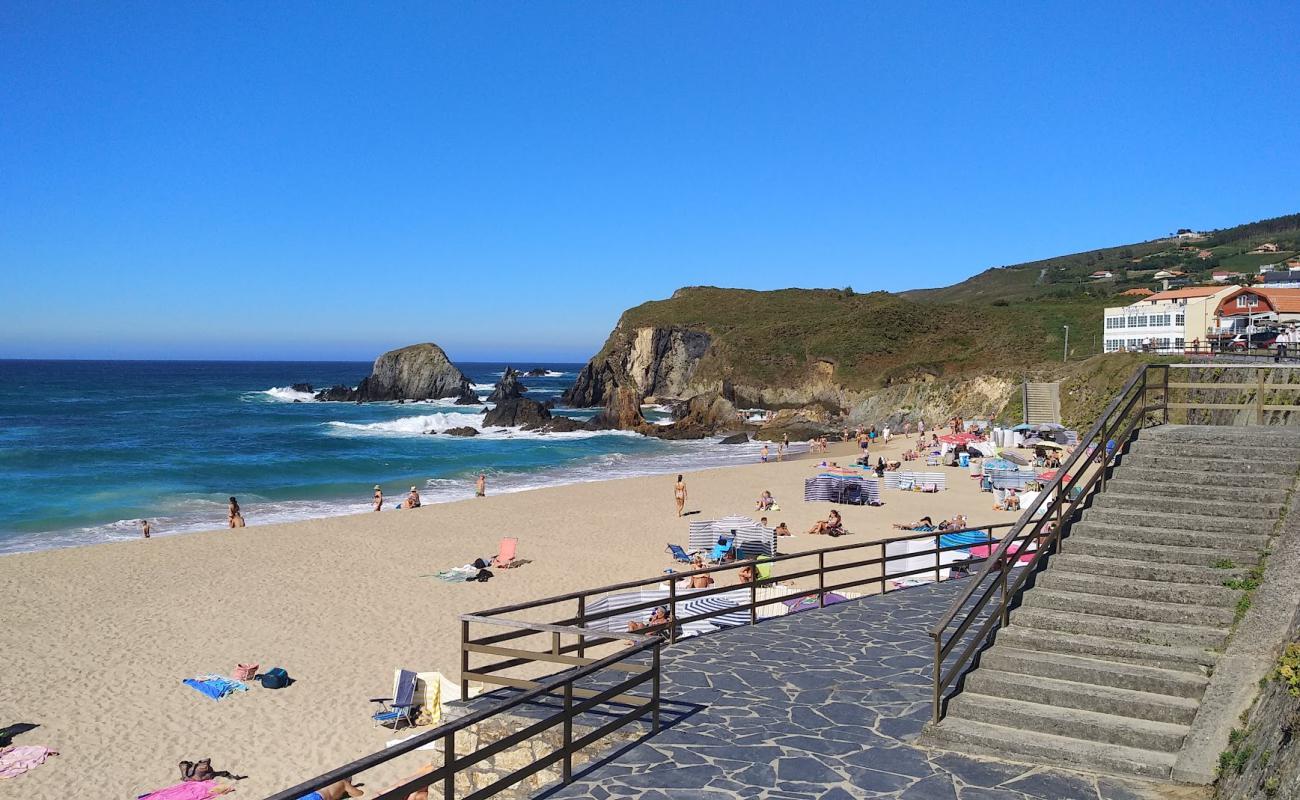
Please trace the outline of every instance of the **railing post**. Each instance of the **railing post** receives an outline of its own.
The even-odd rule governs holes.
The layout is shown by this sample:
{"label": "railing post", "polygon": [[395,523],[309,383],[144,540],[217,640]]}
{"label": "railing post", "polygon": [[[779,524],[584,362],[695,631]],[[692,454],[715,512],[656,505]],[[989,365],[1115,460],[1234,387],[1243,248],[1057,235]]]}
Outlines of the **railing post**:
{"label": "railing post", "polygon": [[750,593],[750,625],[757,625],[757,596],[756,596],[758,576],[757,571],[757,561],[751,566]]}
{"label": "railing post", "polygon": [[934,552],[936,561],[935,568],[935,581],[937,585],[941,580],[940,576],[941,568],[941,540],[940,536],[937,532],[934,540],[935,546]]}
{"label": "railing post", "polygon": [[460,695],[462,700],[468,699],[469,689],[469,682],[466,674],[469,670],[469,652],[466,648],[469,638],[469,623],[466,619],[461,621],[460,686]]}
{"label": "railing post", "polygon": [[818,558],[819,565],[818,572],[818,599],[819,607],[825,608],[825,563],[824,552],[818,551]]}
{"label": "railing post", "polygon": [[[1005,628],[1009,625],[1008,608],[1007,585],[1007,569],[1005,559],[1000,559],[998,567],[999,568],[1000,600],[1000,626]],[[1018,554],[1012,557],[1018,557]]]}
{"label": "railing post", "polygon": [[676,580],[670,578],[669,583],[669,595],[668,599],[669,605],[669,616],[670,622],[668,639],[670,643],[675,643],[677,626],[676,605]]}
{"label": "railing post", "polygon": [[[577,612],[578,622],[578,627],[585,628],[585,595],[578,596],[578,608]],[[577,654],[579,658],[585,658],[585,634],[579,634],[577,644]]]}
{"label": "railing post", "polygon": [[559,631],[554,631],[552,634],[552,654],[558,656],[561,654],[561,635]]}
{"label": "railing post", "polygon": [[1256,402],[1256,425],[1264,425],[1264,400],[1266,372],[1264,368],[1260,367],[1257,371],[1258,384]]}
{"label": "railing post", "polygon": [[660,706],[661,676],[660,643],[656,642],[653,649],[653,660],[652,667],[653,671],[652,684],[652,732],[657,734],[660,730]]}
{"label": "railing post", "polygon": [[569,783],[572,778],[572,755],[573,681],[571,680],[565,683],[563,707],[563,750],[562,779],[565,784]]}
{"label": "railing post", "polygon": [[887,576],[888,560],[888,549],[889,545],[894,539],[888,538],[881,543],[881,554],[880,558],[881,562],[880,566],[881,574],[879,579],[880,587],[880,593],[883,594],[887,593],[887,584],[886,580]]}
{"label": "railing post", "polygon": [[455,760],[455,731],[446,734],[444,738],[444,749],[445,763],[447,774],[443,781],[443,794],[444,800],[454,800],[455,794],[455,782],[456,774],[450,769]]}
{"label": "railing post", "polygon": [[1170,366],[1166,364],[1163,368],[1163,372],[1164,378],[1163,382],[1162,407],[1162,424],[1169,425],[1169,393]]}
{"label": "railing post", "polygon": [[932,722],[938,724],[941,720],[941,681],[942,677],[941,642],[942,633],[935,633],[934,638],[934,667],[932,697]]}

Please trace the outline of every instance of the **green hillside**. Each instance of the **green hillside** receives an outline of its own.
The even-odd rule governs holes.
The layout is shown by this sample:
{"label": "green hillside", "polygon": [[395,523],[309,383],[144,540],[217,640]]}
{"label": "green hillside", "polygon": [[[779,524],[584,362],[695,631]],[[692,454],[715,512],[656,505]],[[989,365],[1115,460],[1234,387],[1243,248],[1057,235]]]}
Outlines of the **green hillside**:
{"label": "green hillside", "polygon": [[[753,290],[700,287],[681,288],[671,299],[648,302],[627,311],[601,355],[618,346],[632,328],[677,326],[709,332],[715,354],[700,364],[701,378],[726,379],[758,385],[798,385],[807,381],[823,360],[834,365],[834,381],[850,389],[870,389],[901,381],[989,372],[1022,372],[1061,364],[1064,352],[1064,326],[1069,326],[1070,361],[1083,361],[1101,350],[1102,308],[1128,301],[1115,295],[1135,285],[1158,289],[1151,276],[1159,269],[1184,271],[1195,284],[1221,264],[1246,265],[1286,260],[1287,254],[1300,251],[1300,213],[1208,233],[1201,241],[1164,240],[1112,247],[986,271],[951,287],[896,293],[815,289]],[[1270,241],[1281,251],[1267,256],[1249,252]],[[1090,276],[1101,269],[1115,273],[1114,280],[1095,281]]]}

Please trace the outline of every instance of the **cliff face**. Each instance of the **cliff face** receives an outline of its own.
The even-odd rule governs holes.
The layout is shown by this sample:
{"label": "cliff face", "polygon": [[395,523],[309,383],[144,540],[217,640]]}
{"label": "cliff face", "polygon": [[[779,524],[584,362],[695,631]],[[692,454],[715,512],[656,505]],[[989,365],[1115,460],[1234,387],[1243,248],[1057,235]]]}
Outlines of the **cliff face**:
{"label": "cliff face", "polygon": [[384,353],[375,360],[371,373],[356,388],[334,387],[318,393],[316,399],[352,401],[359,402],[456,398],[458,402],[470,404],[479,402],[467,378],[450,361],[443,350],[435,344],[424,342]]}
{"label": "cliff face", "polygon": [[633,389],[643,397],[680,399],[694,394],[692,380],[699,363],[709,352],[711,337],[704,331],[678,327],[647,327],[625,328],[620,324],[610,336],[601,352],[586,365],[562,399],[572,406],[589,407],[606,405],[613,389],[621,387]]}

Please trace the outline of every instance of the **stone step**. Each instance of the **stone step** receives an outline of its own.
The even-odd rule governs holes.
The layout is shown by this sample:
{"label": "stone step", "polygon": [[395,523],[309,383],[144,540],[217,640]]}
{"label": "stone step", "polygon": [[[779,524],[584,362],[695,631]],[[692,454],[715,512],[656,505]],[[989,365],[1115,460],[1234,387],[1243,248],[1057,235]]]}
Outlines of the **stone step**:
{"label": "stone step", "polygon": [[1206,459],[1218,461],[1233,461],[1245,458],[1252,462],[1259,462],[1300,465],[1300,458],[1292,445],[1267,445],[1230,442],[1214,443],[1176,442],[1145,439],[1140,439],[1130,445],[1129,454],[1160,456],[1176,456],[1186,459]]}
{"label": "stone step", "polygon": [[1106,493],[1114,492],[1121,495],[1168,498],[1186,498],[1199,500],[1232,503],[1263,503],[1280,505],[1286,502],[1287,489],[1282,486],[1264,488],[1253,486],[1235,486],[1225,483],[1198,484],[1177,482],[1181,476],[1172,474],[1165,476],[1163,481],[1129,480],[1127,470],[1120,470],[1107,482]]}
{"label": "stone step", "polygon": [[1265,475],[1294,477],[1297,471],[1296,465],[1271,462],[1239,459],[1220,459],[1190,458],[1180,455],[1152,455],[1130,452],[1122,457],[1121,464],[1125,467],[1159,470],[1169,474],[1176,474],[1185,472],[1215,474],[1224,482],[1232,481],[1243,482],[1245,476]]}
{"label": "stone step", "polygon": [[[1174,754],[1105,744],[1063,736],[1047,735],[960,718],[948,718],[938,725],[927,727],[924,743],[942,747],[947,744],[962,752],[1014,760],[1018,757],[1028,764],[1037,766],[1046,763],[1098,772],[1105,772],[1162,780],[1170,779],[1175,758]],[[990,748],[989,743],[996,743],[996,749]]]}
{"label": "stone step", "polygon": [[1271,534],[1276,520],[1269,519],[1248,519],[1236,525],[1221,517],[1192,514],[1157,512],[1134,508],[1103,507],[1095,506],[1084,511],[1083,520],[1148,527],[1158,526],[1179,529],[1209,531],[1238,530],[1252,534]]}
{"label": "stone step", "polygon": [[1092,508],[1124,510],[1145,513],[1164,519],[1171,515],[1192,515],[1209,519],[1219,518],[1273,520],[1280,516],[1281,505],[1276,503],[1258,503],[1235,500],[1196,499],[1181,497],[1164,497],[1153,495],[1123,494],[1109,486],[1093,502]]}
{"label": "stone step", "polygon": [[1177,481],[1180,485],[1195,486],[1226,487],[1233,484],[1266,489],[1277,489],[1288,490],[1294,481],[1294,475],[1290,473],[1264,474],[1256,473],[1251,475],[1249,480],[1235,480],[1220,470],[1202,472],[1172,468],[1154,468],[1141,466],[1138,462],[1129,460],[1139,458],[1126,456],[1108,484],[1120,481],[1128,481],[1140,483],[1156,483]]}
{"label": "stone step", "polygon": [[1072,572],[1148,581],[1163,581],[1221,586],[1225,581],[1243,577],[1247,571],[1241,567],[1221,568],[1139,561],[1072,554],[1067,548],[1066,551],[1052,557],[1052,567]]}
{"label": "stone step", "polygon": [[1061,707],[964,691],[949,702],[948,715],[1037,733],[1082,739],[1120,746],[1155,750],[1160,752],[1177,753],[1188,731],[1187,726],[1118,716],[1078,709]]}
{"label": "stone step", "polygon": [[971,676],[982,674],[986,668],[997,672],[1078,682],[1188,699],[1196,702],[1202,696],[1208,683],[1208,677],[1189,672],[1052,652],[1024,650],[1004,645],[1000,642],[980,656],[980,668]]}
{"label": "stone step", "polygon": [[1069,611],[1023,606],[1011,613],[1012,625],[1069,633],[1088,635],[1159,645],[1196,647],[1219,650],[1227,640],[1229,630],[1215,626],[1126,619]]}
{"label": "stone step", "polygon": [[1059,567],[1041,573],[1036,579],[1035,588],[1079,592],[1096,595],[1137,600],[1152,600],[1165,603],[1181,603],[1209,607],[1228,607],[1236,604],[1239,592],[1220,585],[1212,585],[1128,579],[1117,580],[1110,576],[1071,572]]}
{"label": "stone step", "polygon": [[1208,607],[1126,598],[1117,598],[1084,593],[1056,590],[1039,586],[1024,594],[1021,607],[1072,612],[1096,616],[1118,618],[1128,621],[1143,621],[1194,625],[1215,628],[1230,628],[1235,618],[1234,609],[1220,606]]}
{"label": "stone step", "polygon": [[1204,676],[1207,667],[1212,667],[1217,659],[1217,653],[1198,647],[1172,647],[1128,641],[1107,637],[1091,636],[1012,625],[997,632],[997,644],[1035,652],[1044,652],[1112,660],[1132,664],[1152,666]]}
{"label": "stone step", "polygon": [[[1069,553],[1106,558],[1117,558],[1129,560],[1213,567],[1226,559],[1238,566],[1250,566],[1259,562],[1259,553],[1250,551],[1168,545],[1107,539],[1095,539],[1073,533],[1068,539],[1067,548]],[[1225,540],[1225,545],[1234,543]]]}
{"label": "stone step", "polygon": [[1048,677],[1003,673],[979,668],[968,677],[963,691],[985,696],[1034,701],[1055,707],[1076,709],[1121,717],[1189,726],[1199,706],[1199,700]]}
{"label": "stone step", "polygon": [[1121,542],[1209,548],[1218,548],[1230,543],[1233,549],[1251,552],[1262,552],[1269,544],[1269,536],[1263,533],[1251,534],[1236,532],[1225,534],[1221,531],[1191,531],[1167,528],[1160,526],[1151,527],[1113,524],[1087,521],[1080,521],[1072,526],[1066,542],[1067,548],[1073,537],[1112,540]]}
{"label": "stone step", "polygon": [[1286,427],[1276,426],[1196,426],[1171,425],[1145,429],[1140,434],[1140,439],[1168,442],[1203,443],[1218,443],[1230,446],[1245,443],[1253,445],[1274,446],[1293,446],[1300,447],[1300,436]]}

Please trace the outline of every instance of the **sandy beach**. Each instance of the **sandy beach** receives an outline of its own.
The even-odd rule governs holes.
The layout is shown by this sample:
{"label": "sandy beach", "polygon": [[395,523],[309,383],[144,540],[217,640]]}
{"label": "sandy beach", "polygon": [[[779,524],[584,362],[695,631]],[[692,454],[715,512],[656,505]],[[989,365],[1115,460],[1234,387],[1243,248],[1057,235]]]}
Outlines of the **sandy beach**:
{"label": "sandy beach", "polygon": [[[128,798],[178,781],[177,761],[209,757],[216,768],[250,776],[238,784],[237,797],[257,798],[382,747],[394,734],[371,724],[369,698],[390,695],[395,667],[457,674],[459,636],[456,615],[582,588],[654,576],[673,564],[664,551],[666,542],[686,543],[687,521],[674,515],[672,475],[570,485],[495,496],[467,500],[404,510],[262,526],[253,517],[245,528],[0,557],[0,590],[6,601],[0,644],[5,656],[0,692],[0,726],[24,721],[41,726],[15,740],[21,744],[45,744],[62,754],[19,779],[0,781],[0,798],[62,798],[86,795]],[[801,534],[833,506],[802,501],[802,482],[824,456],[803,455],[786,461],[689,472],[689,520],[751,512],[761,490],[771,489],[784,510],[767,516]],[[949,490],[936,494],[887,492],[883,507],[840,507],[853,537],[839,539],[802,535],[780,541],[783,553],[888,537],[893,523],[965,513],[973,524],[1012,521],[1014,514],[991,511],[992,502],[961,469],[947,469]],[[181,684],[181,679],[211,672],[229,675],[240,661],[284,667],[297,682],[281,692],[258,688],[214,702]],[[533,562],[483,583],[448,584],[424,575],[494,553],[501,536],[519,537],[519,555]],[[856,448],[840,444],[825,457],[848,464]],[[897,439],[872,454],[898,454],[909,443]],[[373,775],[370,789],[400,774]]]}

